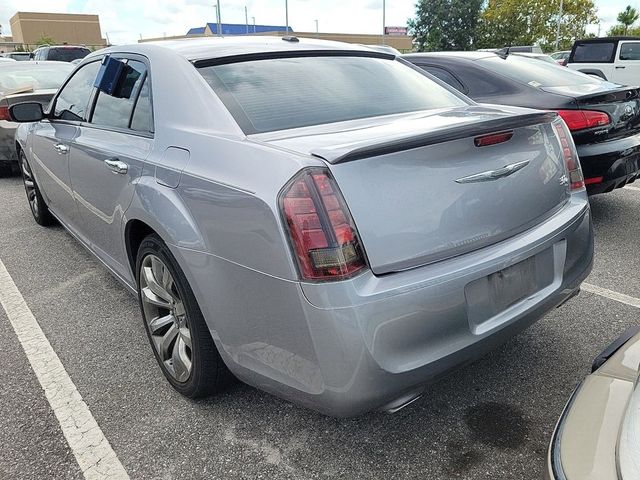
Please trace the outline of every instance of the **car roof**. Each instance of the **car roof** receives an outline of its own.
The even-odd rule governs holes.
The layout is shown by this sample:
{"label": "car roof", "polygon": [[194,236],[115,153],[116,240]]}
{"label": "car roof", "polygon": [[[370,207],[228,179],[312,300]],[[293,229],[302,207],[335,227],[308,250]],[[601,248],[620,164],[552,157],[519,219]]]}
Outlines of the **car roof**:
{"label": "car roof", "polygon": [[613,36],[611,37],[604,37],[592,38],[580,40],[576,40],[575,44],[576,43],[580,44],[587,43],[603,43],[615,41],[626,40],[633,40],[640,41],[640,37],[636,36]]}
{"label": "car roof", "polygon": [[[161,48],[173,51],[191,61],[220,58],[238,55],[246,55],[269,52],[306,51],[325,51],[329,50],[342,51],[360,51],[375,53],[373,50],[359,45],[340,42],[293,37],[249,36],[235,37],[213,37],[204,37],[145,42],[137,44],[114,47],[98,51],[103,54],[111,51],[118,52],[144,53],[153,49]],[[382,56],[390,54],[378,53]],[[293,40],[284,40],[288,38]]]}
{"label": "car roof", "polygon": [[418,58],[422,57],[427,58],[433,57],[452,58],[458,58],[472,60],[474,61],[485,58],[492,58],[499,55],[495,52],[477,51],[448,51],[446,52],[431,52],[415,53],[403,55],[403,57],[410,58]]}
{"label": "car roof", "polygon": [[[36,61],[32,61],[24,62],[26,61],[18,62],[10,62],[12,63],[7,62],[6,66],[12,66],[19,67],[22,69],[29,68],[42,65],[42,66],[51,65],[68,65],[69,62],[60,61],[38,60]],[[4,68],[5,64],[2,65]]]}

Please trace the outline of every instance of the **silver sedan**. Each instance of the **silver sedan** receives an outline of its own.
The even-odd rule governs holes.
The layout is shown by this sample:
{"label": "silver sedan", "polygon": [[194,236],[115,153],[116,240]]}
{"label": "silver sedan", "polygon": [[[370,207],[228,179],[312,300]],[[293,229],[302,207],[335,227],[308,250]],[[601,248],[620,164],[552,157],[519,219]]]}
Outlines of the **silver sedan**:
{"label": "silver sedan", "polygon": [[555,114],[516,108],[480,106],[391,54],[352,45],[294,38],[245,37],[193,39],[114,47],[87,56],[43,113],[39,104],[25,103],[10,108],[13,118],[27,123],[18,128],[17,139],[26,192],[35,220],[45,226],[57,219],[139,299],[144,324],[160,367],[170,384],[188,398],[218,392],[233,375],[252,385],[330,415],[349,416],[375,409],[394,411],[417,399],[432,380],[454,367],[479,357],[574,295],[591,268],[593,249],[591,217],[581,171],[569,130]]}

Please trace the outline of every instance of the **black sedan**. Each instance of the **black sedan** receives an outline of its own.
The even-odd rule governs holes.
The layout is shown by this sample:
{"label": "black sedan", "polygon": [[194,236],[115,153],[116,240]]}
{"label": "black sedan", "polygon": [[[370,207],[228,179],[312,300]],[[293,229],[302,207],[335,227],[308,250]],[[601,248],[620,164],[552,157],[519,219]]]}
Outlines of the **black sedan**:
{"label": "black sedan", "polygon": [[636,87],[626,87],[601,80],[584,74],[531,58],[515,55],[502,55],[484,52],[443,52],[403,55],[405,59],[465,94],[477,102],[517,106],[556,111],[565,121],[570,129],[580,157],[588,193],[593,194],[608,192],[632,182],[640,176],[640,89]]}

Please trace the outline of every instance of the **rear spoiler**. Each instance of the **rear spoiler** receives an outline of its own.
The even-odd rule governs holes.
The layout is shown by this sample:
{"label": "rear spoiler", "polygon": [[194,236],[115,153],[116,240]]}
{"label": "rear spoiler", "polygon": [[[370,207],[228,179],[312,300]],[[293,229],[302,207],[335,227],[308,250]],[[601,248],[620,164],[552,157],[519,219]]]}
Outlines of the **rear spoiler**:
{"label": "rear spoiler", "polygon": [[465,138],[544,123],[550,123],[558,116],[555,112],[542,112],[530,113],[465,124],[416,134],[412,133],[400,134],[386,137],[375,143],[367,142],[359,142],[331,147],[320,148],[311,150],[311,154],[332,164],[338,164],[370,157],[374,157]]}

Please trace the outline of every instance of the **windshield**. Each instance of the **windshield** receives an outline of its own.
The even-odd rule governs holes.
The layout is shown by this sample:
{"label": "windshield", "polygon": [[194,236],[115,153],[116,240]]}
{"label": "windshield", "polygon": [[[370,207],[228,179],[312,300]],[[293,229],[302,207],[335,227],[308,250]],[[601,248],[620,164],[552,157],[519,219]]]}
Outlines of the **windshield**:
{"label": "windshield", "polygon": [[520,56],[509,56],[505,57],[496,56],[479,59],[478,63],[488,70],[534,87],[552,87],[582,85],[600,84],[601,80],[597,79],[576,71],[561,67],[554,63],[548,63],[537,59]]}
{"label": "windshield", "polygon": [[439,108],[466,105],[465,101],[425,76],[400,62],[388,59],[358,56],[318,56],[295,58],[274,58],[198,68],[200,72],[222,101],[246,134],[267,132],[379,116]]}
{"label": "windshield", "polygon": [[82,59],[90,53],[90,50],[86,48],[76,47],[61,47],[57,48],[50,48],[46,60],[69,62],[76,59]]}
{"label": "windshield", "polygon": [[0,65],[0,93],[8,93],[17,91],[45,89],[58,89],[73,69],[73,65],[66,63],[48,63],[26,62],[13,62],[10,64],[4,64]]}

